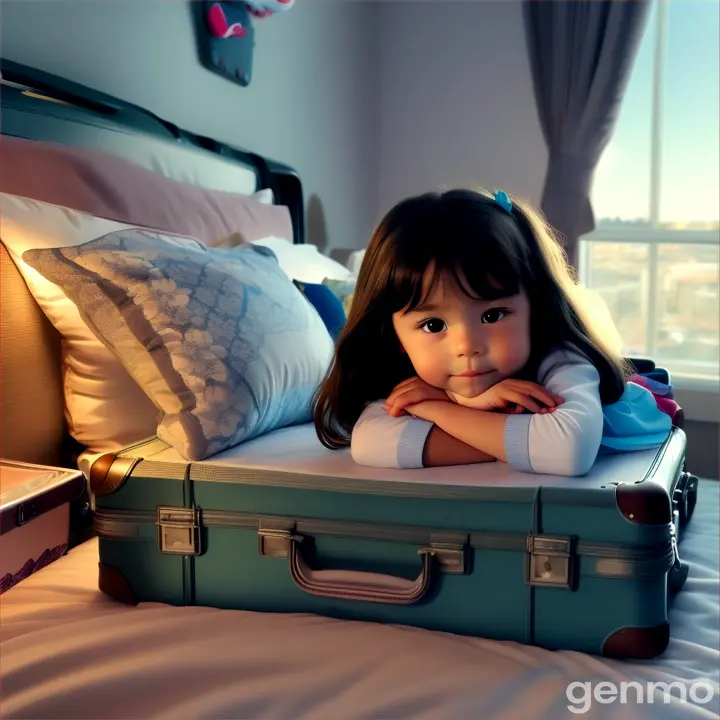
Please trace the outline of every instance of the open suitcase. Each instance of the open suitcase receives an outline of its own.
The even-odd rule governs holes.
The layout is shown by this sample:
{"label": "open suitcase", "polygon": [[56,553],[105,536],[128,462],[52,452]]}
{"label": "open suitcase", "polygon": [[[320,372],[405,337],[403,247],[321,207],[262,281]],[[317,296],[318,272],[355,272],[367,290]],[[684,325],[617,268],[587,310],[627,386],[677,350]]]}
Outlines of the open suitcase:
{"label": "open suitcase", "polygon": [[330,451],[319,445],[312,424],[275,431],[202,462],[187,462],[158,439],[96,460],[87,471],[95,501],[95,526],[99,539],[99,589],[127,604],[147,601],[271,612],[313,613],[326,616],[390,623],[623,658],[651,658],[663,652],[669,640],[668,608],[672,593],[682,588],[688,569],[679,559],[678,538],[696,503],[697,478],[684,471],[686,435],[676,427],[660,449],[599,458],[589,476],[574,478],[522,474],[498,463],[419,470],[382,470],[357,466],[346,451]]}

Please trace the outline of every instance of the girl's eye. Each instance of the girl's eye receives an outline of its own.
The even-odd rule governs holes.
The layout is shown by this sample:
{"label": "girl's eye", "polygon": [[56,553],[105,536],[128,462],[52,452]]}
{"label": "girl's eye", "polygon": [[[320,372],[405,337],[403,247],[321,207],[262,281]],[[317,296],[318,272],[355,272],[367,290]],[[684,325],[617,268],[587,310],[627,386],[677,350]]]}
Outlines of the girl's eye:
{"label": "girl's eye", "polygon": [[441,332],[445,329],[445,322],[438,318],[432,318],[428,320],[423,322],[421,326],[424,331],[433,334]]}
{"label": "girl's eye", "polygon": [[482,318],[482,322],[488,324],[496,323],[504,317],[506,313],[505,310],[498,308],[494,308],[484,312]]}

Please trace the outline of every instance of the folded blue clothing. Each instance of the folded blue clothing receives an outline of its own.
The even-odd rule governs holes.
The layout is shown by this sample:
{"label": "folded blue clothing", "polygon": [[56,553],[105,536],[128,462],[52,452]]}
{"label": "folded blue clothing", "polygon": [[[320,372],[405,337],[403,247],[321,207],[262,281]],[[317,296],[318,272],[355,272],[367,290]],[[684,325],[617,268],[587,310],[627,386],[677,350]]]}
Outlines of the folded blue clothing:
{"label": "folded blue clothing", "polygon": [[603,433],[600,448],[600,454],[634,451],[655,448],[666,440],[672,427],[672,421],[669,415],[658,408],[653,394],[646,389],[632,382],[628,382],[622,397],[615,403],[603,407],[604,420]]}
{"label": "folded blue clothing", "polygon": [[347,318],[342,303],[329,287],[322,284],[302,282],[294,280],[294,284],[318,312],[332,339],[336,341],[345,324]]}

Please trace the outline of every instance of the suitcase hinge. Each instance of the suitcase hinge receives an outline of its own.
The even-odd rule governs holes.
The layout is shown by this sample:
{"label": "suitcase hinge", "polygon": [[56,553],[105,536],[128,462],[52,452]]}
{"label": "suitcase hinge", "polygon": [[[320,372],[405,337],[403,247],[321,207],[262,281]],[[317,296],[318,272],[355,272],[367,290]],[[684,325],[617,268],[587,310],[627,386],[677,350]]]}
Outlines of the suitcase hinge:
{"label": "suitcase hinge", "polygon": [[158,542],[159,549],[162,554],[171,554],[189,556],[196,556],[202,553],[199,511],[197,508],[157,507]]}
{"label": "suitcase hinge", "polygon": [[526,575],[526,583],[531,586],[550,587],[563,587],[574,590],[575,579],[576,551],[576,541],[574,537],[568,537],[564,538],[530,535],[527,538]]}

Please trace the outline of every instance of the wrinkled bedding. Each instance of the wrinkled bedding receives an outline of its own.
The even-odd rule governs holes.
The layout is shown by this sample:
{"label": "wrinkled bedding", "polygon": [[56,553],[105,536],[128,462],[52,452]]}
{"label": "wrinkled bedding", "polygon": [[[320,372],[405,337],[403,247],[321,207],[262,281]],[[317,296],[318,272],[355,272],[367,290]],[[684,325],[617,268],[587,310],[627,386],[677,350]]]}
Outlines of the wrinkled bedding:
{"label": "wrinkled bedding", "polygon": [[0,597],[0,716],[7,718],[270,718],[294,720],[302,718],[431,718],[519,720],[573,718],[717,718],[720,714],[719,483],[701,480],[697,508],[679,549],[691,567],[686,587],[676,599],[671,612],[672,640],[664,656],[652,661],[621,662],[570,652],[553,652],[514,643],[467,638],[402,627],[334,620],[304,615],[278,615],[154,604],[127,607],[114,602],[97,591],[97,543],[87,542]]}

